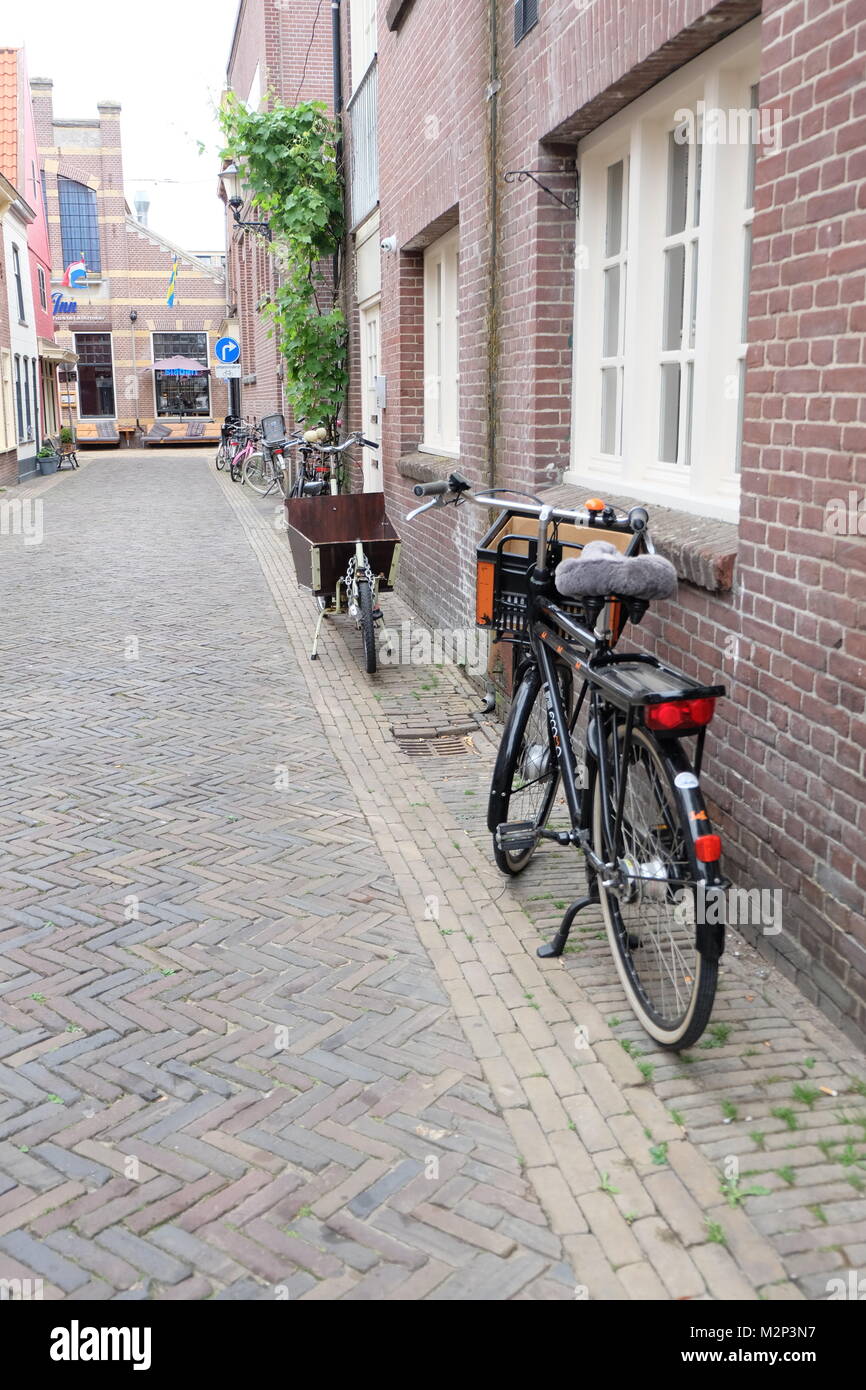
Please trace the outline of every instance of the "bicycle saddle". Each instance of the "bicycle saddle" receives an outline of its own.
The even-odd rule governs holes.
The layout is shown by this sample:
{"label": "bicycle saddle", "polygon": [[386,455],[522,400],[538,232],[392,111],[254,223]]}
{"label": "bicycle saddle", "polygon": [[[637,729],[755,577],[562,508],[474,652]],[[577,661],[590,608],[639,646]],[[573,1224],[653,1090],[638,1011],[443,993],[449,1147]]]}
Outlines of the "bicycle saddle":
{"label": "bicycle saddle", "polygon": [[675,594],[677,586],[676,570],[671,562],[659,555],[624,556],[611,542],[599,540],[586,544],[579,557],[568,558],[561,561],[555,570],[555,581],[558,592],[567,597],[602,597],[616,595],[646,600],[668,598]]}

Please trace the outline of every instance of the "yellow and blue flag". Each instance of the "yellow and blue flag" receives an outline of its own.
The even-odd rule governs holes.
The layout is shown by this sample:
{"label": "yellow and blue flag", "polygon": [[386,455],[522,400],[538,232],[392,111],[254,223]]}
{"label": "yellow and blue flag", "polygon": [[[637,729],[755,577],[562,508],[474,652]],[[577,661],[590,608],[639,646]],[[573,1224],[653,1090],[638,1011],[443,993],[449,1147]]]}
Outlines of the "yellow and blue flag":
{"label": "yellow and blue flag", "polygon": [[166,303],[168,307],[174,307],[176,296],[179,265],[178,259],[175,255],[173,259]]}

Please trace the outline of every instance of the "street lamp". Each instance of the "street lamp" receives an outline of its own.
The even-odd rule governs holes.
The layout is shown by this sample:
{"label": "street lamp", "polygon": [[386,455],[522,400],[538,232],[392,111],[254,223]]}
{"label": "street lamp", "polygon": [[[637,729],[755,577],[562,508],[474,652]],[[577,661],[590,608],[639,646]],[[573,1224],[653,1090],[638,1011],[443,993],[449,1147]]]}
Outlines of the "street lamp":
{"label": "street lamp", "polygon": [[220,179],[227,203],[231,209],[235,223],[239,228],[254,230],[271,240],[272,234],[268,223],[264,221],[246,221],[241,219],[241,209],[243,205],[243,199],[240,188],[241,183],[240,172],[233,161],[221,171]]}

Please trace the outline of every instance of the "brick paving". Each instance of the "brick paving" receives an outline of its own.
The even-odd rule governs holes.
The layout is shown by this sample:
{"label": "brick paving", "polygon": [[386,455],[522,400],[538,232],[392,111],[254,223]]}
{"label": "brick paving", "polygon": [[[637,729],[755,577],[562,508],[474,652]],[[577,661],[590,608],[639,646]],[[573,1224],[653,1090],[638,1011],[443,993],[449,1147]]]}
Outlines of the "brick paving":
{"label": "brick paving", "polygon": [[[273,500],[259,501],[214,473],[209,456],[120,453],[19,491],[45,501],[45,542],[0,541],[7,709],[0,816],[5,845],[0,894],[0,1278],[42,1278],[46,1298],[442,1299],[825,1298],[827,1277],[862,1262],[866,1248],[864,1059],[742,943],[728,959],[713,1034],[685,1060],[657,1053],[625,1009],[597,922],[586,917],[564,962],[540,964],[532,951],[582,874],[571,855],[544,854],[515,885],[500,879],[479,828],[496,729],[480,718],[462,757],[410,759],[395,747],[394,727],[471,719],[478,700],[454,670],[392,667],[365,678],[347,622],[326,625],[318,664],[305,659],[314,605],[296,586]],[[740,1161],[740,1183],[722,1193],[730,1158]],[[397,598],[387,597],[388,616],[407,617]],[[588,1030],[589,1047],[575,1048],[575,1027]]]}

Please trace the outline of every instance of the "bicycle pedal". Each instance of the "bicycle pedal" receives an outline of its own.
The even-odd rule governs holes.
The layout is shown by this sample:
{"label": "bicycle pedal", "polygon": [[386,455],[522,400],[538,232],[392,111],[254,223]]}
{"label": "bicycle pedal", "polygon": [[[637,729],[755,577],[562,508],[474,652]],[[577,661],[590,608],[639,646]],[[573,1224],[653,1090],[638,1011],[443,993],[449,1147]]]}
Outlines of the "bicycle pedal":
{"label": "bicycle pedal", "polygon": [[497,847],[504,852],[516,853],[531,849],[535,846],[538,838],[537,832],[534,822],[530,821],[499,824],[496,829],[495,835]]}

